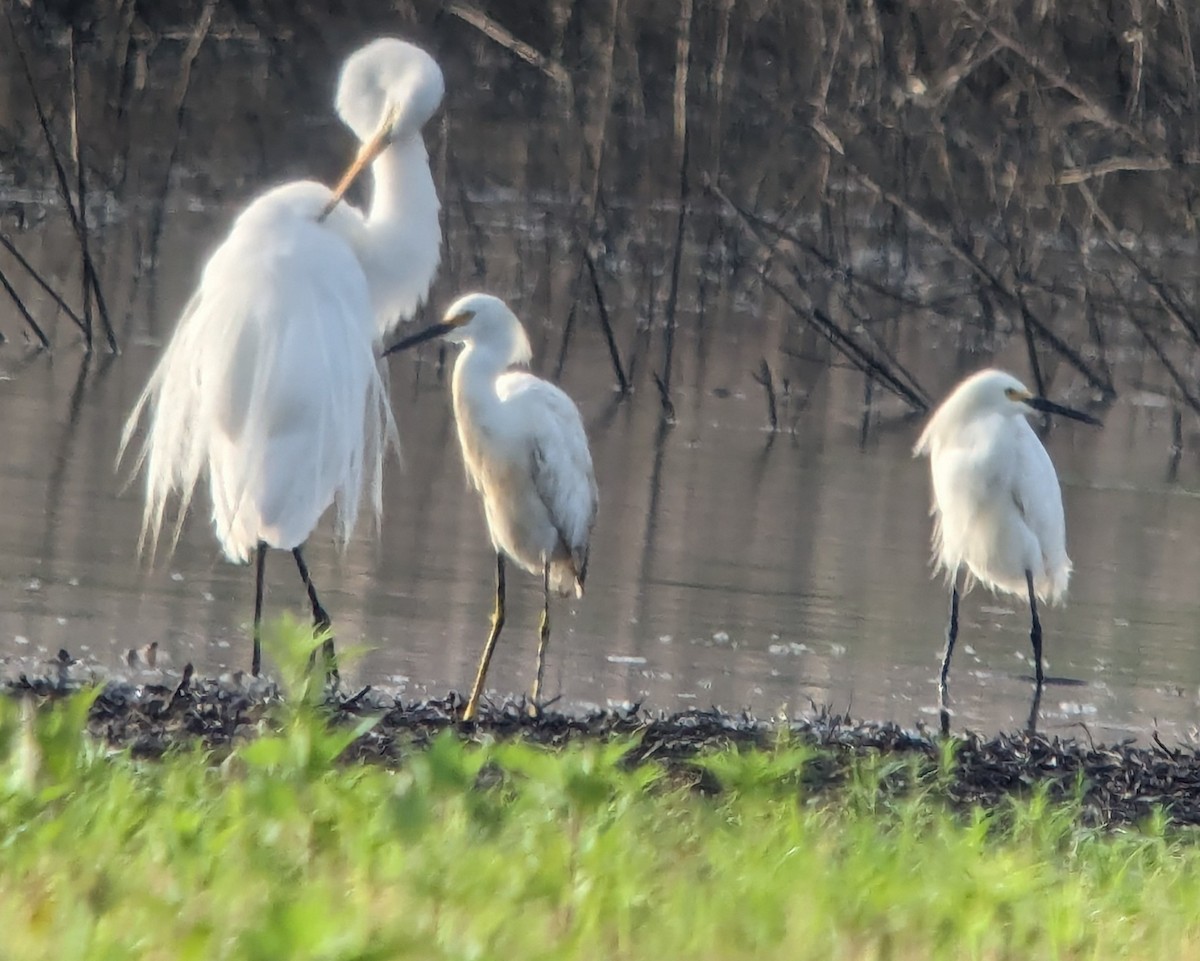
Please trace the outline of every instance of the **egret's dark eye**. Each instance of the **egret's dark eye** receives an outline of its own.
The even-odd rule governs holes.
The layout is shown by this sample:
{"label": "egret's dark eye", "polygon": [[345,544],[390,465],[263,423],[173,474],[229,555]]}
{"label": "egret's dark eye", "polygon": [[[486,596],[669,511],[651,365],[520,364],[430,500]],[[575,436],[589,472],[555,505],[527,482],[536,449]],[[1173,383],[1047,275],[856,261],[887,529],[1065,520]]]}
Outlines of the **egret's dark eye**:
{"label": "egret's dark eye", "polygon": [[1020,392],[1014,388],[1006,388],[1004,392],[1007,399],[1011,401],[1019,401],[1024,399]]}

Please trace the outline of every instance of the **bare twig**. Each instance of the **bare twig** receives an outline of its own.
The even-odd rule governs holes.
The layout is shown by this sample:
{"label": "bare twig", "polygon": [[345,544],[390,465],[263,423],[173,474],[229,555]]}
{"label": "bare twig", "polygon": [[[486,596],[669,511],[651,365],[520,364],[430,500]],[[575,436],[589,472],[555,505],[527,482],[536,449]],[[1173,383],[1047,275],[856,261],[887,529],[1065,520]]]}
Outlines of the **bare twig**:
{"label": "bare twig", "polygon": [[621,395],[628,394],[630,386],[622,366],[621,360],[603,294],[596,266],[594,261],[589,252],[585,249],[584,256],[595,296],[603,332],[609,351],[614,371],[617,377]]}
{"label": "bare twig", "polygon": [[82,321],[75,312],[55,290],[43,276],[20,252],[13,242],[4,234],[0,232],[0,246],[4,247],[43,290],[49,296],[53,299],[60,309],[64,311],[74,323],[82,327]]}
{"label": "bare twig", "polygon": [[206,0],[194,26],[180,60],[180,65],[174,92],[174,112],[175,122],[174,137],[165,167],[152,222],[149,229],[149,247],[151,264],[156,262],[163,229],[172,174],[177,160],[185,119],[186,105],[191,88],[192,69],[210,29],[216,6],[217,0]]}
{"label": "bare twig", "polygon": [[659,393],[663,422],[668,423],[674,423],[676,418],[676,412],[667,386],[662,380],[657,373],[652,371],[652,377]]}
{"label": "bare twig", "polygon": [[21,313],[27,324],[44,349],[49,349],[50,345],[46,336],[23,302],[21,298],[4,273],[0,270],[0,284]]}
{"label": "bare twig", "polygon": [[92,281],[88,268],[90,247],[87,214],[86,180],[84,170],[78,108],[79,94],[76,43],[74,29],[70,25],[67,29],[68,39],[68,63],[70,102],[70,137],[71,151],[76,170],[76,192],[79,214],[79,238],[83,267],[81,274],[81,295],[83,318],[83,327],[86,349],[90,352],[93,346]]}
{"label": "bare twig", "polygon": [[570,90],[572,85],[569,73],[559,62],[537,50],[529,44],[521,40],[500,24],[482,11],[457,0],[452,0],[444,6],[445,11],[472,25],[492,40],[518,57],[541,71],[552,80]]}
{"label": "bare twig", "polygon": [[989,33],[999,45],[1015,54],[1047,82],[1059,88],[1077,100],[1087,118],[1107,129],[1120,132],[1139,145],[1148,146],[1148,142],[1143,132],[1115,115],[1097,98],[1088,93],[1083,87],[1046,60],[1043,56],[997,26],[989,19],[972,8],[968,0],[956,0],[957,4],[976,25]]}
{"label": "bare twig", "polygon": [[752,373],[753,379],[763,387],[766,396],[769,426],[772,433],[776,433],[778,429],[776,394],[772,372],[765,358],[760,361],[760,368]]}
{"label": "bare twig", "polygon": [[1128,262],[1170,317],[1183,328],[1195,344],[1200,345],[1200,326],[1189,316],[1182,303],[1173,293],[1167,284],[1153,273],[1122,241],[1119,232],[1086,183],[1078,182],[1077,187],[1093,217],[1103,230],[1108,245]]}
{"label": "bare twig", "polygon": [[[929,400],[919,385],[911,386],[895,375],[887,363],[877,358],[875,350],[859,343],[857,339],[838,325],[831,317],[805,297],[805,302],[801,303],[787,293],[769,276],[770,264],[763,264],[758,267],[759,275],[765,284],[779,295],[797,315],[809,319],[821,335],[857,368],[865,373],[872,372],[882,384],[917,410],[924,411],[929,409]],[[708,188],[716,196],[723,199],[738,216],[743,227],[754,240],[763,245],[768,243],[753,220],[742,216],[741,212],[716,186],[709,183]]]}
{"label": "bare twig", "polygon": [[674,93],[674,134],[679,182],[679,205],[664,328],[664,349],[663,372],[659,384],[660,390],[669,398],[679,285],[690,189],[688,175],[689,147],[689,126],[687,120],[687,90],[691,51],[691,31],[693,11],[693,0],[682,0],[678,20]]}
{"label": "bare twig", "polygon": [[1080,353],[1055,334],[1048,325],[1035,315],[1018,293],[997,276],[972,252],[947,230],[933,223],[905,199],[888,190],[860,170],[851,162],[847,162],[848,173],[864,187],[904,213],[907,218],[938,243],[953,257],[966,266],[1009,304],[1015,306],[1033,330],[1087,379],[1091,386],[1109,399],[1117,396],[1111,382],[1096,372]]}
{"label": "bare twig", "polygon": [[[49,121],[37,90],[36,82],[13,18],[10,6],[6,4],[4,9],[14,47],[22,68],[43,136],[49,149],[60,196],[66,209],[72,228],[80,242],[85,276],[90,276],[93,292],[102,311],[106,315],[102,293],[99,286],[98,274],[83,241],[83,229],[79,212],[72,197],[67,174],[50,128]],[[88,331],[83,320],[72,312],[72,319],[77,323],[84,334],[88,337]]]}

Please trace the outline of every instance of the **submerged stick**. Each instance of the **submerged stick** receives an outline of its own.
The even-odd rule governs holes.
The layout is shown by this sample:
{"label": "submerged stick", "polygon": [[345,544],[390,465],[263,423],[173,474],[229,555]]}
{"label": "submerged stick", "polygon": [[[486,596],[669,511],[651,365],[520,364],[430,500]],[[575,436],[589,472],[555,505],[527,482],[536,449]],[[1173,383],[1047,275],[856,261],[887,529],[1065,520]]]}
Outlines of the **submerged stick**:
{"label": "submerged stick", "polygon": [[[66,209],[73,230],[80,241],[84,269],[102,316],[107,318],[107,312],[99,283],[98,275],[87,249],[82,246],[82,228],[80,216],[72,196],[65,168],[51,131],[49,121],[41,101],[29,62],[18,34],[10,8],[6,4],[5,13],[14,46],[26,80],[42,133],[50,152],[60,196]],[[86,336],[90,334],[83,320],[72,312],[71,316]],[[110,345],[115,347],[115,341]]]}
{"label": "submerged stick", "polygon": [[584,254],[585,260],[590,276],[596,300],[602,328],[609,351],[614,371],[617,377],[621,395],[628,394],[630,386],[622,366],[621,360],[603,294],[596,266],[594,261],[589,252],[585,249]]}
{"label": "submerged stick", "polygon": [[[27,308],[21,298],[4,273],[0,270],[0,284],[21,313],[27,324],[39,341],[43,349],[50,350],[50,345],[48,339]],[[0,335],[0,341],[2,341],[2,335]]]}
{"label": "submerged stick", "polygon": [[169,193],[172,173],[176,163],[185,117],[187,100],[191,89],[191,78],[193,66],[210,28],[217,0],[206,0],[189,38],[188,43],[181,57],[179,72],[174,93],[174,107],[175,125],[174,138],[167,160],[162,182],[149,231],[149,247],[151,264],[157,264],[158,249],[164,225],[167,198]]}
{"label": "submerged stick", "polygon": [[86,348],[89,353],[93,350],[92,280],[89,272],[90,254],[87,208],[86,181],[83,163],[78,109],[79,93],[76,44],[74,29],[68,26],[68,64],[70,99],[70,114],[69,123],[71,154],[76,168],[76,195],[79,213],[79,227],[78,234],[82,261],[81,278],[81,297],[83,317],[83,328]]}
{"label": "submerged stick", "polygon": [[82,320],[41,274],[20,252],[13,242],[4,234],[0,231],[0,246],[4,247],[43,290],[70,318],[77,325],[82,326]]}
{"label": "submerged stick", "polygon": [[689,126],[687,122],[687,88],[690,64],[693,0],[683,0],[679,12],[674,91],[674,124],[679,183],[679,206],[666,309],[666,321],[664,331],[664,355],[662,376],[656,380],[662,393],[669,400],[679,286],[690,189],[688,175],[689,147]]}
{"label": "submerged stick", "polygon": [[[882,186],[847,159],[847,170],[854,179],[865,188],[905,214],[908,219],[939,244],[953,257],[969,269],[1007,302],[1021,309],[1021,297],[948,231],[930,221],[908,201]],[[1054,333],[1047,324],[1035,315],[1026,305],[1023,316],[1035,332],[1087,379],[1090,385],[1108,399],[1114,398],[1117,394],[1112,383],[1096,373],[1079,352]]]}
{"label": "submerged stick", "polygon": [[657,388],[659,393],[663,424],[674,423],[676,416],[675,408],[669,394],[669,390],[657,373],[652,371],[651,375]]}
{"label": "submerged stick", "polygon": [[[915,409],[924,413],[930,406],[929,399],[919,385],[910,386],[874,355],[879,351],[864,346],[851,334],[839,325],[826,313],[809,300],[807,304],[801,304],[787,294],[769,275],[770,264],[762,264],[757,267],[760,278],[788,304],[798,316],[807,318],[824,338],[862,372],[873,374],[885,386]],[[709,189],[717,196],[724,199],[739,216],[743,227],[754,240],[765,247],[770,246],[753,222],[742,216],[740,210],[725,198],[718,188],[710,184]]]}
{"label": "submerged stick", "polygon": [[759,370],[752,372],[752,378],[764,388],[767,403],[768,419],[770,429],[773,434],[778,431],[778,424],[776,394],[772,372],[766,359],[762,358]]}

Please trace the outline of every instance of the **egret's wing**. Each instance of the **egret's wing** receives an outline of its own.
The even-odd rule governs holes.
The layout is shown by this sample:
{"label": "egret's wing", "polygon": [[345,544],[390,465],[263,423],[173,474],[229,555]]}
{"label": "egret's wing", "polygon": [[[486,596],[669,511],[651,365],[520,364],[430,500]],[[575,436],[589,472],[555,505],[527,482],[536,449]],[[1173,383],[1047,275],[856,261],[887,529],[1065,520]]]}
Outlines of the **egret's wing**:
{"label": "egret's wing", "polygon": [[284,548],[302,543],[330,502],[338,501],[340,526],[345,537],[355,522],[364,479],[370,483],[377,512],[381,506],[382,448],[396,434],[374,354],[374,324],[365,278],[348,241],[310,214],[307,193],[322,187],[295,183],[268,193],[248,207],[206,265],[199,287],[126,427],[127,436],[144,408],[151,414],[141,458],[146,472],[147,494],[143,533],[156,540],[170,494],[179,492],[181,518],[201,473],[207,468],[218,536],[230,557],[245,560],[259,539]]}
{"label": "egret's wing", "polygon": [[1054,600],[1065,591],[1071,568],[1065,545],[1065,522],[1061,490],[1054,466],[1045,448],[1028,423],[1022,419],[1015,451],[1015,461],[1012,482],[1012,497],[1022,517],[1039,542],[1046,571],[1045,594]]}
{"label": "egret's wing", "polygon": [[588,442],[580,413],[571,398],[557,387],[530,374],[514,372],[498,378],[496,390],[501,400],[514,406],[529,432],[532,477],[535,488],[572,560],[576,577],[581,583],[586,575],[589,539],[598,508],[598,493]]}

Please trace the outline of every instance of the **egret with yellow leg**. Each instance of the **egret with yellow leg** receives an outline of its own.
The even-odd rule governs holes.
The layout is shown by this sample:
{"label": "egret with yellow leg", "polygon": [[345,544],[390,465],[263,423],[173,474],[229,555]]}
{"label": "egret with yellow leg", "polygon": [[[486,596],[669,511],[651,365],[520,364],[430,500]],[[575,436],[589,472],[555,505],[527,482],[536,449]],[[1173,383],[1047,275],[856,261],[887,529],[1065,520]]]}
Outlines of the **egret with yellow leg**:
{"label": "egret with yellow leg", "polygon": [[540,709],[546,652],[550,634],[550,592],[582,597],[587,573],[590,538],[598,509],[598,493],[587,438],[578,408],[564,391],[526,371],[509,369],[530,362],[531,348],[523,325],[501,299],[475,292],[461,297],[447,310],[444,320],[390,347],[389,354],[439,336],[463,346],[452,373],[452,401],[463,458],[469,480],[482,497],[488,527],[496,556],[496,594],[492,625],[462,719],[474,720],[494,649],[505,622],[506,558],[542,579],[543,596],[536,665],[530,700],[531,713]]}

